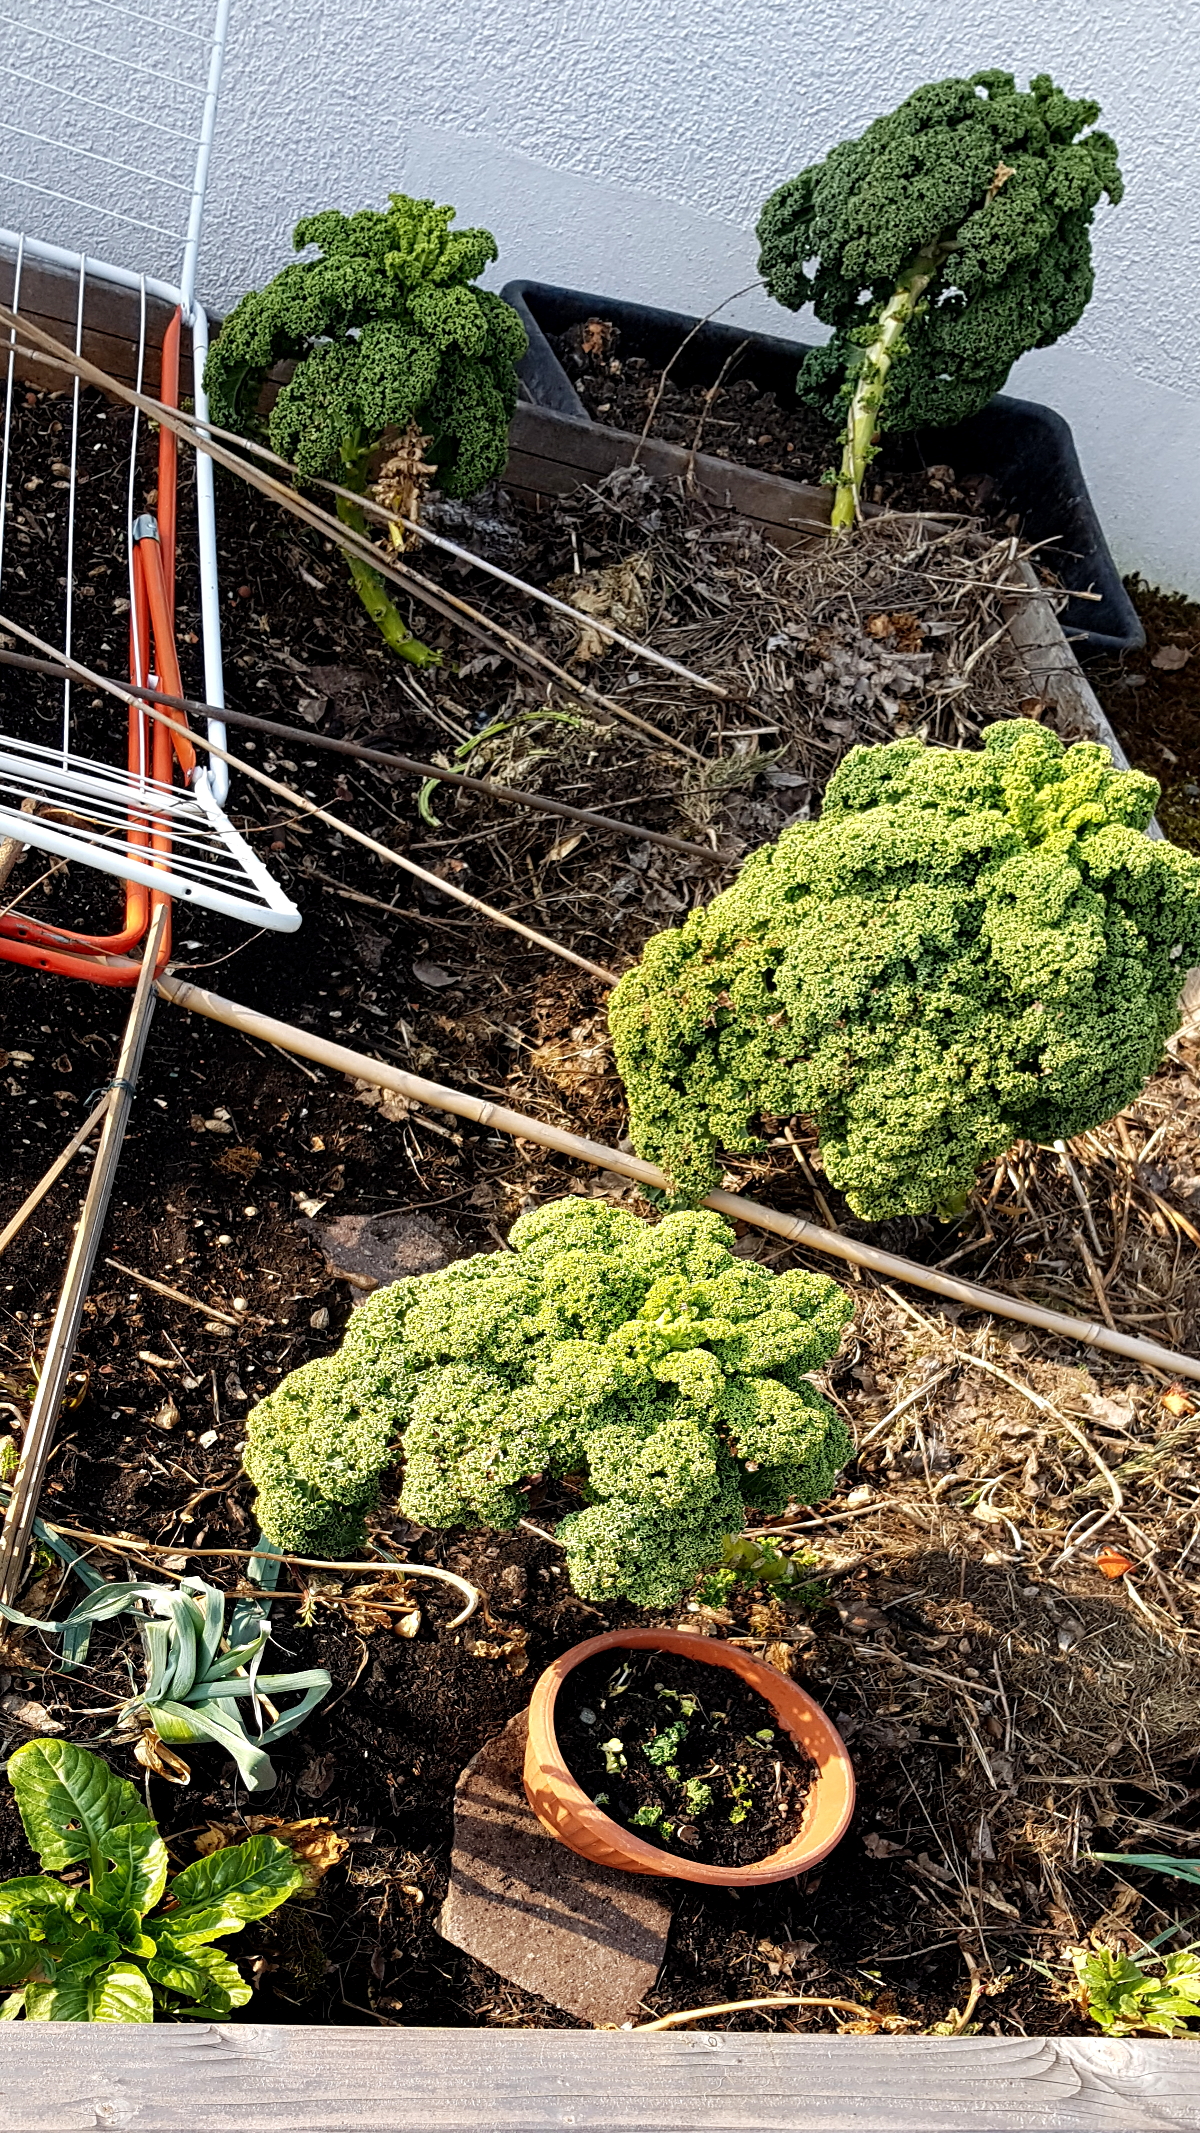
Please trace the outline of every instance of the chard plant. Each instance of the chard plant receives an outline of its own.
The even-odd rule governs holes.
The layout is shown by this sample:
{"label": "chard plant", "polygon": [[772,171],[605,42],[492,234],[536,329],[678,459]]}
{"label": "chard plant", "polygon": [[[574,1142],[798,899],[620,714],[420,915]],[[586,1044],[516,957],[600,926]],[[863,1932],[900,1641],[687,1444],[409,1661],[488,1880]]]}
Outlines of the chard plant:
{"label": "chard plant", "polygon": [[[168,1880],[167,1849],[137,1790],[89,1751],[60,1739],[36,1739],[19,1748],[8,1761],[8,1775],[28,1839],[44,1870],[0,1885],[0,2020],[141,2023],[184,2017],[219,2020],[250,2000],[251,1990],[234,1962],[215,1943],[276,1909],[303,1883],[303,1872],[285,1845],[265,1833],[199,1859]],[[82,1865],[87,1879],[61,1879]]]}

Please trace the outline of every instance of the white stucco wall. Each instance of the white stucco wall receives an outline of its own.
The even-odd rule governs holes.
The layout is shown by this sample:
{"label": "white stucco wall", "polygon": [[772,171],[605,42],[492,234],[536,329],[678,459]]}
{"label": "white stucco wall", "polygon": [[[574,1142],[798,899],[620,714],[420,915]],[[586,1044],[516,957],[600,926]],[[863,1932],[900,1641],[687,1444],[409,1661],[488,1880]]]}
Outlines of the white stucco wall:
{"label": "white stucco wall", "polygon": [[[1051,403],[1072,423],[1089,483],[1120,566],[1200,597],[1200,371],[1190,356],[1200,257],[1196,187],[1200,152],[1200,39],[1194,0],[1009,0],[806,0],[490,0],[235,0],[200,274],[201,293],[222,308],[286,259],[293,221],[316,207],[380,204],[390,188],[454,201],[464,222],[486,222],[502,245],[494,283],[521,274],[705,312],[755,279],[754,220],[772,186],[926,80],[990,65],[1051,74],[1073,93],[1095,95],[1121,149],[1128,191],[1119,210],[1100,209],[1095,234],[1097,296],[1070,339],[1021,361],[1008,389]],[[783,313],[759,291],[740,296],[722,316],[812,338],[812,320]],[[156,0],[155,15],[204,21],[207,0]],[[100,20],[83,0],[39,0],[79,24]],[[128,18],[106,11],[103,45],[118,50]],[[44,219],[69,243],[74,211],[60,206]],[[119,233],[107,240],[116,257],[130,249]]]}

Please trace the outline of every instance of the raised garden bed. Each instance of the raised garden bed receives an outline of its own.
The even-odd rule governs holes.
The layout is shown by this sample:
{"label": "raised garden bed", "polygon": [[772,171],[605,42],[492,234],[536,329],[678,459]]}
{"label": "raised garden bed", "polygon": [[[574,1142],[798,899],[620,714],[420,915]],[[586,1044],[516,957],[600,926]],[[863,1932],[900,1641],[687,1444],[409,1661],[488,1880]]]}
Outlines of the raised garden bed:
{"label": "raised garden bed", "polygon": [[[1007,1981],[976,2015],[992,2034],[943,2044],[891,2039],[888,2117],[951,2126],[980,2102],[986,2044],[1052,2125],[1117,2124],[1131,2092],[1166,2096],[1181,2125],[1192,2105],[1172,2048],[1099,2043],[1046,1957],[1116,1913],[1123,1929],[1158,1932],[1167,1885],[1087,1863],[1088,1847],[1154,1849],[1194,1835],[1195,1686],[1188,1642],[1145,1570],[1152,1625],[1091,1560],[1053,1567],[1080,1508],[1096,1508],[1087,1456],[1029,1397],[1107,1431],[1131,1513],[1170,1572],[1190,1532],[1195,1443],[1145,1372],[862,1284],[854,1336],[829,1383],[864,1438],[913,1393],[794,1542],[812,1551],[820,1598],[799,1608],[747,1581],[699,1626],[781,1652],[842,1726],[857,1764],[860,1822],[816,1875],[736,1900],[699,1891],[680,1898],[667,1964],[644,2015],[781,1992],[857,1999],[920,2027],[962,2013],[969,1984],[963,1949]],[[772,2029],[770,2079],[744,2039],[463,2038],[449,2055],[433,2029],[570,2028],[571,2018],[503,1983],[437,1937],[457,1773],[526,1701],[539,1668],[582,1637],[634,1617],[572,1596],[556,1549],[536,1534],[443,1536],[408,1527],[386,1503],[375,1532],[399,1554],[459,1568],[485,1590],[495,1627],[447,1631],[454,1603],[423,1599],[419,1634],[398,1639],[350,1591],[288,1583],[276,1613],[287,1666],[328,1665],[334,1695],[280,1750],[272,1814],[330,1817],[352,1846],[309,1911],[290,1908],[243,1936],[258,1988],[247,2015],[219,2033],[67,2040],[105,2109],[114,2065],[125,2065],[128,2099],[185,2059],[214,2124],[255,2123],[247,2073],[265,2065],[263,2110],[291,2109],[298,2078],[333,2098],[348,2125],[402,2078],[391,2123],[429,2123],[431,2081],[446,2124],[610,2123],[616,2085],[625,2124],[703,2125],[705,2108],[794,2124],[801,2097],[835,2123],[869,2097],[859,2053],[883,2040],[806,2043],[780,2026],[831,2027],[822,2010],[747,2012],[735,2021]],[[196,1558],[233,1587],[254,1535],[239,1456],[248,1404],[300,1361],[335,1347],[357,1292],[337,1275],[337,1216],[383,1217],[416,1265],[498,1245],[515,1213],[581,1182],[567,1163],[407,1108],[161,1006],[156,1018],[82,1351],[91,1374],[56,1452],[42,1516],[119,1542],[109,1573]],[[243,1001],[615,1142],[622,1122],[596,982],[396,881],[383,864],[242,786],[234,806],[306,906],[298,937],[257,942],[210,916],[180,926],[179,966]],[[220,484],[228,670],[235,705],[420,754],[457,747],[501,708],[526,718],[496,766],[665,828],[706,818],[744,846],[774,834],[860,733],[828,691],[792,730],[774,771],[726,792],[686,790],[676,761],[630,737],[560,736],[535,721],[544,699],[481,658],[416,683],[378,648],[325,544]],[[490,536],[541,582],[646,549],[659,576],[647,634],[711,671],[761,658],[774,600],[698,458],[699,502],[654,495],[552,502],[618,462],[619,437],[522,411]],[[646,935],[713,884],[697,865],[614,839],[579,842],[487,802],[433,798],[441,828],[418,818],[411,780],[375,784],[325,755],[256,742],[249,755],[376,831],[382,790],[397,843],[595,956],[635,955]],[[1085,1153],[1106,1255],[1121,1235],[1126,1270],[1109,1294],[1122,1316],[1179,1345],[1200,1304],[1188,1239],[1200,1104],[1184,1057],[1165,1068],[1123,1125]],[[110,1068],[123,1002],[31,973],[5,971],[6,1213],[24,1195]],[[884,1240],[1093,1316],[1072,1179],[1047,1152],[1020,1151],[1014,1220],[983,1204],[950,1233],[933,1221],[892,1224]],[[35,1634],[5,1640],[0,1726],[14,1741],[49,1722],[94,1741],[89,1709],[127,1691],[122,1632],[97,1632],[88,1675],[65,1681]],[[3,1262],[4,1398],[21,1413],[76,1207],[66,1187]],[[821,1178],[804,1137],[732,1167],[748,1191],[862,1231]],[[977,670],[1000,707],[1055,696],[1068,732],[1097,733],[1090,696],[1066,650],[1052,680],[1006,651]],[[190,1791],[153,1787],[165,1832],[184,1861],[198,1824],[242,1811],[228,1762],[201,1748]],[[613,685],[682,732],[718,737],[732,716],[681,691],[658,698],[623,672]],[[57,876],[34,893],[44,909],[102,914],[105,886]],[[100,591],[78,627],[82,656],[117,655],[120,623]],[[0,1873],[32,1866],[0,1788]],[[57,404],[34,397],[24,448],[44,452]],[[21,2027],[4,2034],[12,2065],[33,2064],[45,2041]],[[50,717],[52,685],[21,684],[25,712]],[[930,2067],[961,2070],[930,2119]],[[747,1231],[741,1248],[778,1267],[792,1256]],[[298,2057],[270,2024],[319,2026]],[[495,591],[458,571],[446,580],[503,612]],[[530,1524],[548,1525],[567,1505],[533,1494]],[[499,2087],[480,2119],[478,2050]],[[161,1297],[140,1276],[192,1296],[200,1310]],[[84,394],[84,445],[105,409]],[[183,588],[181,635],[194,628],[194,588]],[[711,2099],[714,2064],[731,2069],[717,2106]],[[638,1203],[604,1175],[585,1186]]]}
{"label": "raised garden bed", "polygon": [[[620,432],[629,451],[649,421],[651,435],[691,448],[699,435],[708,453],[811,485],[837,460],[837,430],[798,400],[794,382],[806,345],[609,297],[528,281],[512,281],[502,291],[524,322],[531,345],[520,372],[531,401],[568,419],[597,421]],[[1143,642],[1142,627],[1113,562],[1083,477],[1068,424],[1050,408],[1001,393],[980,414],[950,430],[931,430],[888,442],[872,470],[871,500],[900,509],[983,509],[998,525],[1011,516],[1066,588],[1101,594],[1101,602],[1068,601],[1064,622],[1080,654],[1121,654]],[[667,364],[671,372],[650,415]]]}

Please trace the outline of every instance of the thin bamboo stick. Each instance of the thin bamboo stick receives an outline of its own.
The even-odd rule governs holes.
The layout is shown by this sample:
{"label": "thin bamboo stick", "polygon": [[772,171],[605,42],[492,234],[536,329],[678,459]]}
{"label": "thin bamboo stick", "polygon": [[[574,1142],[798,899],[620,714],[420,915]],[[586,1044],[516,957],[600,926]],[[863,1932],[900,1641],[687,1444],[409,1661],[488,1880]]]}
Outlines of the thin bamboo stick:
{"label": "thin bamboo stick", "polygon": [[[166,974],[159,981],[159,994],[175,1004],[346,1075],[396,1091],[414,1101],[660,1189],[669,1181],[657,1165],[493,1102],[438,1084],[260,1013]],[[735,1194],[715,1189],[702,1204],[724,1215],[776,1234],[785,1240],[959,1302],[972,1309],[1035,1326],[1067,1340],[1124,1356],[1170,1373],[1200,1379],[1200,1359],[967,1282]]]}
{"label": "thin bamboo stick", "polygon": [[[609,641],[648,663],[728,703],[739,700],[730,689],[643,643],[624,634],[611,623],[581,611],[541,587],[524,580],[472,550],[430,529],[427,525],[379,503],[371,494],[353,490],[323,477],[306,477],[307,484],[351,503],[377,523],[400,527],[426,544],[452,556],[569,620],[576,628],[585,623]],[[209,435],[295,476],[293,465],[259,440],[225,429],[208,419],[202,422],[192,417],[192,432]]]}
{"label": "thin bamboo stick", "polygon": [[170,906],[165,901],[156,907],[146,936],[141,966],[109,1095],[99,1148],[93,1165],[83,1211],[77,1225],[10,1496],[0,1538],[0,1598],[11,1604],[17,1593],[85,1303],[115,1177],[131,1101],[156,1000],[154,968]]}
{"label": "thin bamboo stick", "polygon": [[[470,790],[494,799],[657,846],[712,863],[719,857],[708,847],[671,834],[647,828],[540,795],[388,751],[203,702],[123,683],[119,693],[149,705],[180,711],[201,719],[244,728],[301,746],[332,753]],[[53,659],[40,659],[0,648],[0,664],[58,679],[82,672],[72,660],[61,654]],[[5,855],[11,843],[17,855],[26,848],[10,839],[0,843],[0,887],[6,878]],[[0,616],[0,629],[12,627]]]}
{"label": "thin bamboo stick", "polygon": [[564,684],[573,695],[699,763],[706,760],[699,750],[631,712],[626,706],[570,673],[536,645],[518,637],[460,597],[438,588],[288,485],[260,471],[246,460],[244,438],[237,453],[216,442],[211,427],[127,386],[21,317],[0,306],[0,323],[19,331],[35,344],[21,353],[44,355],[51,364],[140,410],[326,537],[348,556],[352,555],[442,615],[461,622],[477,637],[482,634],[528,671],[530,667]]}
{"label": "thin bamboo stick", "polygon": [[102,1119],[109,1106],[109,1097],[107,1093],[92,1111],[86,1121],[25,1200],[0,1234],[0,1256],[4,1252]]}
{"label": "thin bamboo stick", "polygon": [[[171,720],[149,702],[143,706],[146,716],[221,760],[236,767],[240,774],[270,790],[273,794],[437,890],[536,945],[547,950],[611,986],[617,984],[616,974],[476,897],[363,832],[241,758],[231,754],[203,734]],[[128,703],[129,691],[79,662],[71,661],[73,671],[92,685]],[[14,631],[25,641],[45,650],[53,649],[13,619],[0,617],[0,626]]]}

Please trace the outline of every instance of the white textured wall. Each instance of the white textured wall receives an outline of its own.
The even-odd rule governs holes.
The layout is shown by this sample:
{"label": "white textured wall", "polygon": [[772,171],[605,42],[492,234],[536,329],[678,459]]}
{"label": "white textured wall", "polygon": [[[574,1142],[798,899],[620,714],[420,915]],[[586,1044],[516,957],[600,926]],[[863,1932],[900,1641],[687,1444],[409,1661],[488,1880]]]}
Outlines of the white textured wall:
{"label": "white textured wall", "polygon": [[[495,282],[521,274],[704,312],[754,279],[753,221],[770,188],[929,78],[1003,65],[1021,78],[1049,70],[1071,93],[1095,95],[1122,150],[1127,198],[1097,216],[1097,296],[1073,337],[1020,363],[1008,388],[1046,401],[1068,416],[1119,565],[1200,597],[1200,368],[1190,359],[1200,265],[1196,181],[1200,144],[1200,23],[1191,0],[989,0],[660,0],[335,0],[236,0],[215,153],[200,291],[221,307],[283,263],[298,215],[319,207],[379,204],[392,188],[454,201],[464,222],[486,222],[502,245]],[[729,320],[812,337],[812,326],[751,292],[722,313]],[[155,14],[203,20],[206,0],[156,0]],[[84,0],[14,0],[52,8],[96,25]],[[125,16],[105,13],[105,40],[119,45]],[[71,210],[60,209],[52,233],[70,242]]]}

